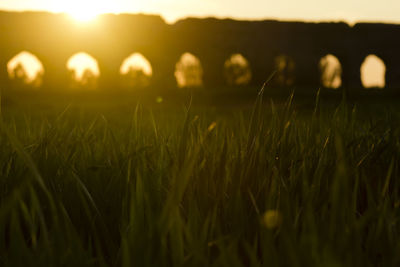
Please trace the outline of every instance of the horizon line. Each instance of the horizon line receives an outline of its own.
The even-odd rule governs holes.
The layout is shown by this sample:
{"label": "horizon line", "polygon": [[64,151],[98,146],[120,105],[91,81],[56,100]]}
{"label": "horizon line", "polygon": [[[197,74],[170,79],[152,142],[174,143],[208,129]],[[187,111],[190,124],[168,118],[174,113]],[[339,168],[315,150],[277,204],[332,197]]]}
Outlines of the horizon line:
{"label": "horizon line", "polygon": [[[172,25],[184,20],[191,19],[206,19],[229,20],[237,21],[256,22],[268,21],[287,22],[292,22],[315,23],[344,23],[352,27],[357,24],[369,23],[374,24],[385,24],[400,25],[400,21],[380,20],[356,20],[352,21],[341,18],[319,19],[294,18],[276,17],[257,17],[253,18],[232,16],[216,15],[211,14],[207,15],[193,15],[189,14],[185,16],[178,17],[173,20],[168,20],[164,15],[159,13],[133,12],[105,12],[97,15],[96,18],[105,15],[134,15],[155,16],[159,17],[167,24]],[[29,9],[23,10],[8,9],[0,8],[0,12],[17,13],[43,13],[59,15],[64,15],[69,16],[68,12],[62,12],[55,11],[34,9],[28,10]]]}

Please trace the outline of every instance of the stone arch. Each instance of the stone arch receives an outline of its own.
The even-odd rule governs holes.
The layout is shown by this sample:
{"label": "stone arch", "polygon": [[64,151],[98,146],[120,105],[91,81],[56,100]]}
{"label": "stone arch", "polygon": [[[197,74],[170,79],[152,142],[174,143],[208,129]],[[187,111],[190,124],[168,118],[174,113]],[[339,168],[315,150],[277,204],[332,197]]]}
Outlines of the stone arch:
{"label": "stone arch", "polygon": [[188,52],[184,52],[186,53],[182,54],[179,60],[176,64],[175,69],[175,73],[174,73],[178,87],[182,88],[185,87],[199,87],[203,85],[203,69],[199,58]]}
{"label": "stone arch", "polygon": [[342,66],[339,59],[334,55],[332,54],[327,54],[327,55],[321,58],[319,63],[320,79],[321,85],[326,88],[335,89],[337,89],[342,86]]}
{"label": "stone arch", "polygon": [[227,83],[230,85],[238,86],[247,85],[250,83],[252,78],[252,74],[249,61],[241,54],[237,53],[233,54],[225,61],[224,66],[224,72]]}
{"label": "stone arch", "polygon": [[147,58],[140,53],[136,52],[127,57],[123,62],[120,68],[120,73],[123,79],[122,84],[125,87],[145,87],[149,85],[153,74],[153,69],[151,64]]}
{"label": "stone arch", "polygon": [[370,88],[376,88],[383,89],[386,85],[386,66],[384,62],[381,58],[373,54],[369,54],[364,60],[360,68],[361,80],[363,87],[367,89]]}
{"label": "stone arch", "polygon": [[295,73],[296,65],[294,59],[290,56],[285,54],[281,54],[281,55],[276,56],[274,60],[274,66],[275,76],[273,77],[272,84],[276,86],[282,87],[286,87],[293,86],[295,82]]}
{"label": "stone arch", "polygon": [[12,80],[12,84],[17,87],[39,87],[42,85],[44,73],[45,72],[43,64],[36,55],[30,52],[26,51],[22,51],[10,59],[7,63],[7,69],[8,77]]}
{"label": "stone arch", "polygon": [[69,73],[71,87],[76,88],[82,87],[90,89],[93,89],[97,87],[97,81],[100,76],[100,71],[98,61],[94,57],[87,53],[83,52],[78,52],[71,56],[68,60],[66,66]]}

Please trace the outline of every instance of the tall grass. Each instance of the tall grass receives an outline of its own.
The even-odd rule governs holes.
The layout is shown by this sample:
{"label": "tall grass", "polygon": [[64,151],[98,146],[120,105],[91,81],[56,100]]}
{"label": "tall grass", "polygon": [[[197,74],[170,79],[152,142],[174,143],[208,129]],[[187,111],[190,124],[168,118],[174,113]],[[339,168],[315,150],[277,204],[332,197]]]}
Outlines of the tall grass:
{"label": "tall grass", "polygon": [[400,140],[399,110],[386,110],[375,116],[366,115],[355,106],[344,102],[334,109],[324,107],[317,96],[316,106],[305,112],[295,107],[292,95],[284,105],[277,105],[259,96],[252,110],[227,110],[223,112],[190,106],[185,109],[150,109],[139,105],[131,112],[119,116],[70,107],[56,117],[42,113],[11,112],[3,109],[0,140],[0,265],[5,266],[330,266],[400,266],[400,182],[399,178]]}

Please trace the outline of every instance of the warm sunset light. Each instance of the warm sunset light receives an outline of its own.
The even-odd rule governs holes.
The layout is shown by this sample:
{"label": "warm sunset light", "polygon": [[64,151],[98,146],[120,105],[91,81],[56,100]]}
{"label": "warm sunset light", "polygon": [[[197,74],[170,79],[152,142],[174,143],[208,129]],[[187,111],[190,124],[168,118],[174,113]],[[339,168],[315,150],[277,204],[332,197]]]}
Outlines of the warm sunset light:
{"label": "warm sunset light", "polygon": [[150,63],[142,54],[138,53],[133,53],[128,57],[124,60],[120,68],[120,73],[123,79],[122,84],[126,87],[145,87],[149,85],[153,71]]}
{"label": "warm sunset light", "polygon": [[84,52],[80,52],[72,56],[68,61],[66,66],[69,72],[71,77],[72,87],[78,87],[83,86],[92,89],[96,88],[96,83],[97,79],[100,75],[100,72],[98,64],[95,58]]}
{"label": "warm sunset light", "polygon": [[86,22],[94,19],[98,14],[95,10],[91,10],[87,9],[88,10],[74,10],[70,12],[68,12],[72,17],[78,21],[82,22]]}
{"label": "warm sunset light", "polygon": [[321,77],[321,82],[324,87],[332,89],[338,89],[342,84],[342,67],[340,62],[338,58],[331,54],[329,54],[320,59],[319,66]]}
{"label": "warm sunset light", "polygon": [[288,20],[332,20],[336,21],[343,20],[353,23],[357,21],[381,21],[400,22],[399,11],[400,1],[394,0],[368,1],[359,1],[337,0],[331,4],[326,1],[310,0],[299,1],[295,0],[268,1],[264,0],[235,1],[235,5],[228,0],[139,0],[135,1],[119,0],[69,0],[0,0],[0,9],[15,10],[43,10],[61,13],[67,13],[81,21],[89,20],[98,14],[103,13],[137,13],[160,14],[169,22],[173,22],[181,18],[189,16],[206,16],[229,17],[245,19],[254,19],[275,18]]}
{"label": "warm sunset light", "polygon": [[108,0],[88,0],[84,1],[76,0],[72,0],[68,1],[61,1],[63,2],[57,1],[54,5],[54,10],[58,12],[68,13],[71,17],[80,22],[88,22],[94,19],[99,15],[105,13],[111,13],[116,12],[116,7],[115,2]]}
{"label": "warm sunset light", "polygon": [[226,79],[229,85],[246,85],[251,81],[252,75],[249,63],[245,57],[243,55],[239,54],[233,54],[230,58],[225,61],[224,66]]}
{"label": "warm sunset light", "polygon": [[361,74],[362,85],[366,88],[377,88],[381,89],[385,87],[385,81],[386,67],[384,61],[380,58],[375,55],[370,55],[365,58],[360,70]]}
{"label": "warm sunset light", "polygon": [[75,78],[79,80],[80,78],[81,80],[83,76],[86,70],[87,70],[91,71],[94,75],[98,76],[100,73],[98,65],[95,59],[89,55],[85,53],[81,52],[76,54],[70,58],[67,64],[67,69],[69,70],[73,70],[75,73]]}
{"label": "warm sunset light", "polygon": [[145,75],[150,76],[152,75],[152,68],[150,63],[142,54],[138,53],[135,53],[130,56],[124,60],[121,66],[120,71],[121,74],[124,75],[128,74],[130,71],[135,70],[141,70]]}
{"label": "warm sunset light", "polygon": [[100,266],[104,267],[203,266],[400,266],[400,0],[336,0],[332,1],[304,0],[0,0],[0,266]]}
{"label": "warm sunset light", "polygon": [[186,52],[180,58],[180,59],[176,65],[175,73],[175,77],[177,82],[178,87],[182,88],[185,87],[200,87],[203,83],[202,79],[203,71],[200,60],[194,55],[190,53]]}
{"label": "warm sunset light", "polygon": [[27,77],[28,81],[31,81],[35,79],[37,75],[41,72],[43,72],[43,66],[36,56],[26,51],[23,51],[14,57],[9,61],[7,65],[7,69],[11,77],[14,78],[12,71],[16,69],[19,65],[25,69]]}
{"label": "warm sunset light", "polygon": [[18,79],[22,80],[25,84],[32,84],[39,87],[41,81],[40,81],[39,77],[44,74],[44,68],[42,64],[38,58],[34,55],[27,51],[23,51],[17,55],[12,58],[7,64],[7,70],[8,74],[11,79]]}

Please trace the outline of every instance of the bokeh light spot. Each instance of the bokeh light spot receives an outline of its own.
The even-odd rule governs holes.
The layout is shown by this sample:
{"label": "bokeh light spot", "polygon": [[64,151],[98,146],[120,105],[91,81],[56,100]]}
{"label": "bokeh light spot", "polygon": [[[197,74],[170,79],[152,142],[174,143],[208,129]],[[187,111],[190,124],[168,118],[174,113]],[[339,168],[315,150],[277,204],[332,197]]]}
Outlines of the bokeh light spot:
{"label": "bokeh light spot", "polygon": [[176,65],[175,76],[177,83],[180,88],[187,87],[198,87],[203,85],[203,79],[202,81],[203,74],[203,70],[200,61],[197,57],[190,53],[184,53],[180,58],[180,59]]}
{"label": "bokeh light spot", "polygon": [[20,82],[22,84],[27,84],[35,86],[40,86],[42,82],[42,78],[44,74],[44,68],[41,62],[36,56],[29,52],[23,51],[12,58],[7,64],[7,71],[10,79]]}
{"label": "bokeh light spot", "polygon": [[326,88],[335,89],[339,88],[342,84],[342,67],[340,62],[338,58],[331,54],[329,54],[320,59],[319,68],[321,76],[321,84]]}
{"label": "bokeh light spot", "polygon": [[124,86],[131,87],[144,87],[149,85],[153,72],[152,67],[150,63],[142,54],[138,53],[134,53],[124,60],[120,68],[120,72],[123,77],[124,82]]}
{"label": "bokeh light spot", "polygon": [[229,85],[246,85],[251,81],[252,75],[249,63],[248,61],[243,55],[239,54],[233,54],[225,63],[224,65],[225,73],[226,78]]}
{"label": "bokeh light spot", "polygon": [[370,55],[368,56],[367,56],[362,64],[360,71],[361,73],[361,77],[362,85],[366,88],[379,88],[381,89],[385,87],[385,80],[386,68],[385,64],[382,59],[381,59],[375,55]]}
{"label": "bokeh light spot", "polygon": [[100,76],[100,72],[98,64],[95,58],[84,52],[81,52],[74,55],[68,60],[67,64],[67,68],[70,73],[71,79],[76,85],[81,85],[93,88],[95,86],[97,78]]}

